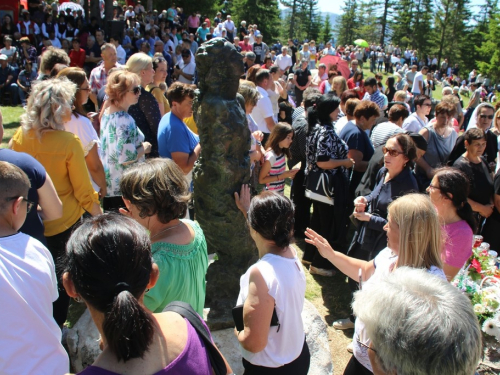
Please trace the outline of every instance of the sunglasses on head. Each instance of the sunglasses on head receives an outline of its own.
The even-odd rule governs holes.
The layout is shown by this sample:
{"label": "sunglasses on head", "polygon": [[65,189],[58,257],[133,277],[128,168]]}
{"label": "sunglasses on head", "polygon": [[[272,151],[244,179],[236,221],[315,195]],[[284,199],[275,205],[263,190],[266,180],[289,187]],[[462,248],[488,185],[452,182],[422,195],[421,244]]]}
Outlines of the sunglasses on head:
{"label": "sunglasses on head", "polygon": [[141,93],[141,86],[137,86],[132,89],[128,91],[135,93],[133,94],[138,95]]}
{"label": "sunglasses on head", "polygon": [[396,157],[401,154],[403,154],[403,152],[399,152],[398,150],[392,149],[388,149],[388,148],[384,146],[382,149],[384,156],[387,152],[391,157]]}
{"label": "sunglasses on head", "polygon": [[492,119],[494,118],[494,115],[480,115],[479,117],[482,119],[486,119],[486,118],[491,120]]}

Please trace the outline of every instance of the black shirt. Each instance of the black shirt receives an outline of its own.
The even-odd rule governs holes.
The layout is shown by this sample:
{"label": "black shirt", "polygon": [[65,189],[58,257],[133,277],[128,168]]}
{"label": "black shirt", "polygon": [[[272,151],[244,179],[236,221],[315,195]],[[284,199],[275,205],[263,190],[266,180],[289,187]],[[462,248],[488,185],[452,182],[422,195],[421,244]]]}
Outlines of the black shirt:
{"label": "black shirt", "polygon": [[299,86],[305,86],[308,82],[308,77],[311,76],[311,73],[308,68],[303,69],[299,68],[293,73],[297,76],[296,81]]}
{"label": "black shirt", "polygon": [[480,204],[485,205],[490,204],[494,193],[493,181],[489,172],[489,168],[484,160],[477,164],[471,162],[463,156],[461,156],[454,162],[453,167],[457,168],[464,172],[468,176],[470,183],[470,190],[468,198],[469,198]]}
{"label": "black shirt", "polygon": [[296,62],[296,59],[297,47],[294,45],[288,47],[291,52],[290,54],[292,59],[292,66],[294,66]]}
{"label": "black shirt", "polygon": [[[486,160],[488,164],[495,161],[497,156],[498,148],[498,143],[497,136],[488,130],[485,134],[487,143],[485,151],[483,156]],[[447,162],[447,166],[452,166],[457,159],[463,154],[465,154],[464,135],[460,135],[457,139],[455,146],[449,156]]]}

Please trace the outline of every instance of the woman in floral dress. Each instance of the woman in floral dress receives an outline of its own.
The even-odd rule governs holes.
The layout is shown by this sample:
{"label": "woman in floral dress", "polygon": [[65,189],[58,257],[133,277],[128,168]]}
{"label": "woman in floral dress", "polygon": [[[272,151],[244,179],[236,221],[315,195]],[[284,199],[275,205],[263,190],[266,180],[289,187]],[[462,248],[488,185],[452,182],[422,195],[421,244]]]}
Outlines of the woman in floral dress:
{"label": "woman in floral dress", "polygon": [[101,142],[100,157],[104,167],[107,189],[107,193],[102,205],[105,211],[115,211],[124,206],[120,191],[120,182],[123,172],[131,165],[137,162],[144,161],[144,155],[151,151],[151,144],[144,141],[144,135],[136,125],[135,121],[127,112],[130,106],[137,103],[141,92],[140,79],[136,74],[125,71],[118,71],[111,74],[108,80],[106,91],[111,104],[105,111],[101,120]]}

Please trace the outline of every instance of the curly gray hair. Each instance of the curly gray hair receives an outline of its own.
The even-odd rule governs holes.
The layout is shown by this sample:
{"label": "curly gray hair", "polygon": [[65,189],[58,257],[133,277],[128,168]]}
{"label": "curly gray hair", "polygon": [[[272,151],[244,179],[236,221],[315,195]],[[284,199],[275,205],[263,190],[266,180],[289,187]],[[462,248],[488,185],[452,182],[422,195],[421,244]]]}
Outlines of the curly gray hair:
{"label": "curly gray hair", "polygon": [[28,130],[33,129],[40,140],[44,132],[51,130],[64,130],[63,121],[63,116],[66,111],[72,107],[77,87],[76,85],[65,77],[55,78],[40,81],[33,85],[27,104],[26,111],[21,117],[21,123],[24,130]]}

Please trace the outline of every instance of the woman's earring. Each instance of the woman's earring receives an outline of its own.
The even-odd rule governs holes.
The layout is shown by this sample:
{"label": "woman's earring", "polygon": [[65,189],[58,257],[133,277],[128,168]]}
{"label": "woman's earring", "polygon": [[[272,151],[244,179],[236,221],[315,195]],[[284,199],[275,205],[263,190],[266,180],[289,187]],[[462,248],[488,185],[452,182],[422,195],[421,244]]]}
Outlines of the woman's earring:
{"label": "woman's earring", "polygon": [[77,296],[72,299],[76,300],[74,301],[78,303],[83,303],[83,299],[79,296]]}

